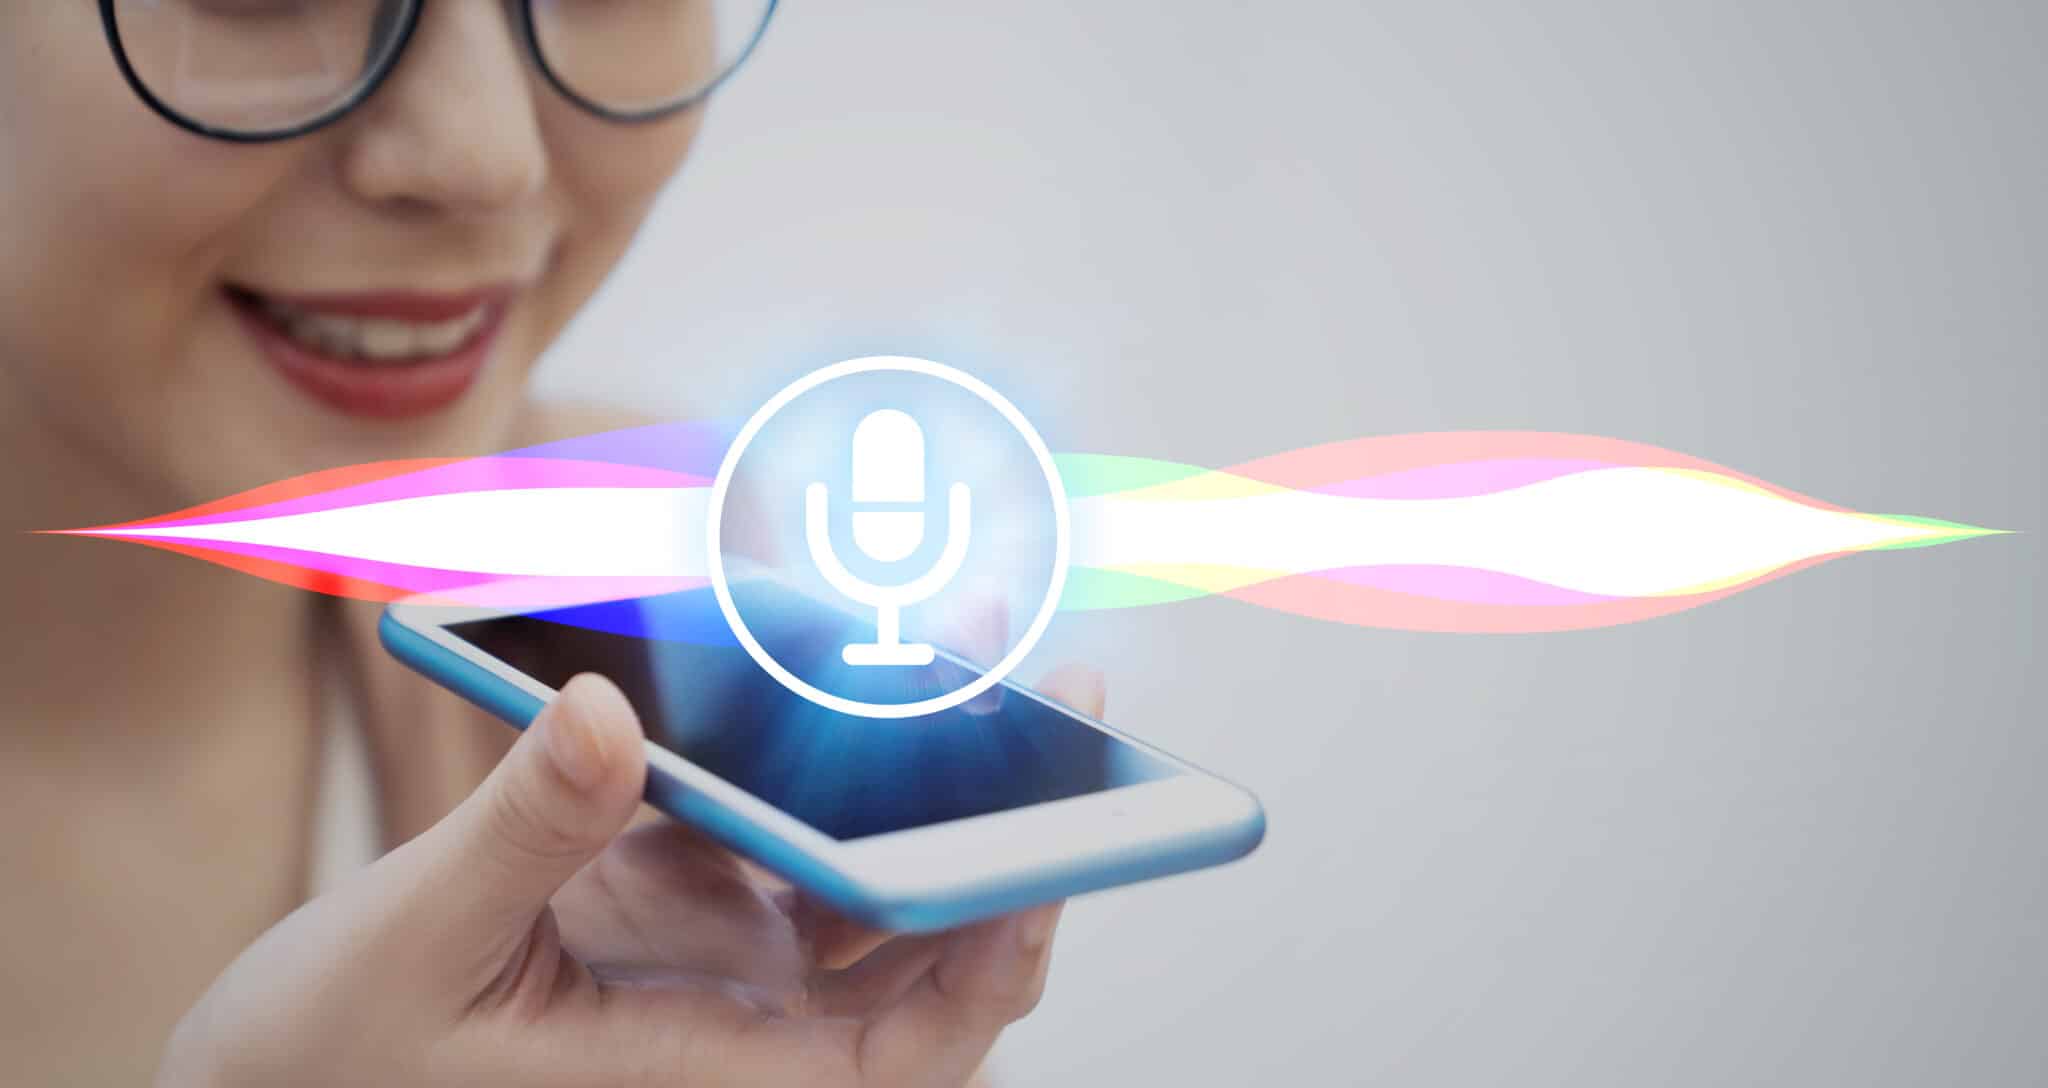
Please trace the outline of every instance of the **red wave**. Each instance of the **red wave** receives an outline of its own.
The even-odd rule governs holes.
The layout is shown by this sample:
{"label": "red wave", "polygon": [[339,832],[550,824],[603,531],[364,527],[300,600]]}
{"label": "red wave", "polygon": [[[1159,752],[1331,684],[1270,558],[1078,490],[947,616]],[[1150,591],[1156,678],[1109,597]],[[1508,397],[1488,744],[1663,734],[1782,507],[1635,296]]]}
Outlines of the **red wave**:
{"label": "red wave", "polygon": [[1627,598],[1583,604],[1535,605],[1504,605],[1442,600],[1362,585],[1337,582],[1311,574],[1287,575],[1220,594],[1249,604],[1332,622],[1387,629],[1451,633],[1545,633],[1613,626],[1654,618],[1694,608],[1851,553],[1843,551],[1796,561],[1747,581],[1705,593],[1670,597]]}
{"label": "red wave", "polygon": [[1277,486],[1306,490],[1394,472],[1480,460],[1535,457],[1604,461],[1620,466],[1677,468],[1715,473],[1759,487],[1778,496],[1823,510],[1847,512],[1847,508],[1811,497],[1708,461],[1649,444],[1597,436],[1537,431],[1488,431],[1484,432],[1437,432],[1370,437],[1333,442],[1256,459],[1224,470]]}
{"label": "red wave", "polygon": [[224,498],[174,512],[139,520],[97,527],[104,529],[134,528],[234,512],[246,508],[291,500],[342,488],[375,482],[401,475],[465,461],[471,458],[422,458],[351,465],[315,472],[265,485]]}
{"label": "red wave", "polygon": [[387,603],[412,595],[413,591],[336,573],[223,550],[146,537],[113,538],[203,560],[270,581],[302,590],[333,596]]}

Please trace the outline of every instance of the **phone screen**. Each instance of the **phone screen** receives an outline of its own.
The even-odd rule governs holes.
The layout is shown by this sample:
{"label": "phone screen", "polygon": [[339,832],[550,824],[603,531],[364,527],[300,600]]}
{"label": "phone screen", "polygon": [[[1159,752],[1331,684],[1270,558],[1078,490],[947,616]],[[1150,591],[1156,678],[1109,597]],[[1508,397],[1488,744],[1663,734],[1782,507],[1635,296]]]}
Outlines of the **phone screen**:
{"label": "phone screen", "polygon": [[[862,718],[818,706],[784,688],[726,634],[660,637],[671,615],[707,605],[708,593],[700,591],[605,604],[609,617],[646,622],[609,623],[603,630],[544,612],[454,623],[446,630],[500,661],[556,689],[581,672],[598,672],[617,683],[638,713],[649,740],[836,840],[850,840],[1032,805],[1173,776],[1181,769],[1112,735],[1001,684],[964,705],[907,720]],[[772,586],[734,582],[752,630],[774,658],[808,679],[836,669],[832,688],[871,702],[903,702],[959,687],[968,667],[943,656],[929,666],[846,667],[838,652],[848,641],[873,639],[873,625]]]}

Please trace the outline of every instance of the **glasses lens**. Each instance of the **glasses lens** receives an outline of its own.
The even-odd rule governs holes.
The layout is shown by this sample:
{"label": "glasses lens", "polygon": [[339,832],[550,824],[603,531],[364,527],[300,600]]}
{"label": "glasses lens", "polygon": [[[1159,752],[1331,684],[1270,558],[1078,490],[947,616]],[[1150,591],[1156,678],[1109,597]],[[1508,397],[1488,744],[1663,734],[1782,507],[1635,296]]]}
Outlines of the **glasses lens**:
{"label": "glasses lens", "polygon": [[122,51],[138,79],[165,108],[207,129],[253,135],[282,132],[318,120],[354,98],[368,79],[386,64],[416,0],[115,0],[115,25]]}
{"label": "glasses lens", "polygon": [[745,58],[763,29],[774,4],[773,0],[534,0],[531,23],[537,49],[554,77],[576,96],[607,111],[623,115],[650,115],[694,101],[712,88]]}

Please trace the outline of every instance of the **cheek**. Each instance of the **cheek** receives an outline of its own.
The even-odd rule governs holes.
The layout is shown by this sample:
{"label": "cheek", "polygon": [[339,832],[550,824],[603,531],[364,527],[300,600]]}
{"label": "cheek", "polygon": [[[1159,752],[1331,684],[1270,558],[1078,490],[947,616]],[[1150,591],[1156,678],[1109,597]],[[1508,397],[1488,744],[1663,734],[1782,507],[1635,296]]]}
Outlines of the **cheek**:
{"label": "cheek", "polygon": [[134,474],[174,472],[178,461],[209,445],[186,432],[195,428],[217,436],[224,421],[172,415],[167,406],[191,402],[192,373],[204,369],[205,344],[219,338],[214,287],[230,234],[296,167],[290,150],[218,144],[178,130],[149,111],[120,79],[90,3],[8,4],[0,19],[0,219],[7,242],[0,278],[0,392],[27,405],[45,423],[107,454]]}
{"label": "cheek", "polygon": [[0,339],[17,362],[111,385],[132,383],[173,352],[210,292],[228,234],[291,168],[281,150],[234,147],[183,133],[150,113],[120,79],[89,4],[35,5],[47,14],[0,43],[0,221],[8,224],[10,259],[0,265]]}
{"label": "cheek", "polygon": [[553,95],[541,95],[538,119],[550,150],[550,167],[560,192],[575,205],[571,210],[579,217],[616,217],[637,223],[649,202],[675,173],[694,142],[705,115],[702,108],[687,110],[655,122],[615,123],[595,118]]}
{"label": "cheek", "polygon": [[579,113],[572,117],[560,117],[549,111],[551,168],[569,227],[564,246],[608,253],[614,260],[643,222],[653,202],[684,160],[701,125],[702,112],[694,110],[658,122],[626,125],[604,122]]}

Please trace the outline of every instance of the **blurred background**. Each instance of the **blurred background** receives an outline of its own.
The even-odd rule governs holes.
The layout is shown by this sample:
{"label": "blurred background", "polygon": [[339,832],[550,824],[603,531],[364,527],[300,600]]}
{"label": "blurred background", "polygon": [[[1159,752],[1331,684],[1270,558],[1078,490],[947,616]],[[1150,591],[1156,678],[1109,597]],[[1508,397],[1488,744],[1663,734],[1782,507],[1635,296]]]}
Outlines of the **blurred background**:
{"label": "blurred background", "polygon": [[2042,611],[2044,287],[2048,287],[2046,7],[2038,3],[1493,3],[787,0],[759,55],[714,105],[699,147],[624,268],[545,366],[543,389],[688,417],[741,417],[797,373],[852,354],[921,353],[973,370],[1016,399],[1056,448],[1222,465],[1329,440],[1414,431],[1511,428],[1573,431],[1655,442],[1854,509],[1944,517],[2023,534],[1843,559],[1689,613],[1630,627],[1541,637],[1424,635],[1339,627],[1219,600],[1061,618],[1025,671],[1079,656],[1110,672],[1110,720],[1259,791],[1272,820],[1266,846],[1239,865],[1075,902],[1046,1001],[997,1051],[999,1081],[1019,1085],[2037,1084],[2048,1063],[2048,802],[2037,784],[2048,748],[2036,631]]}

